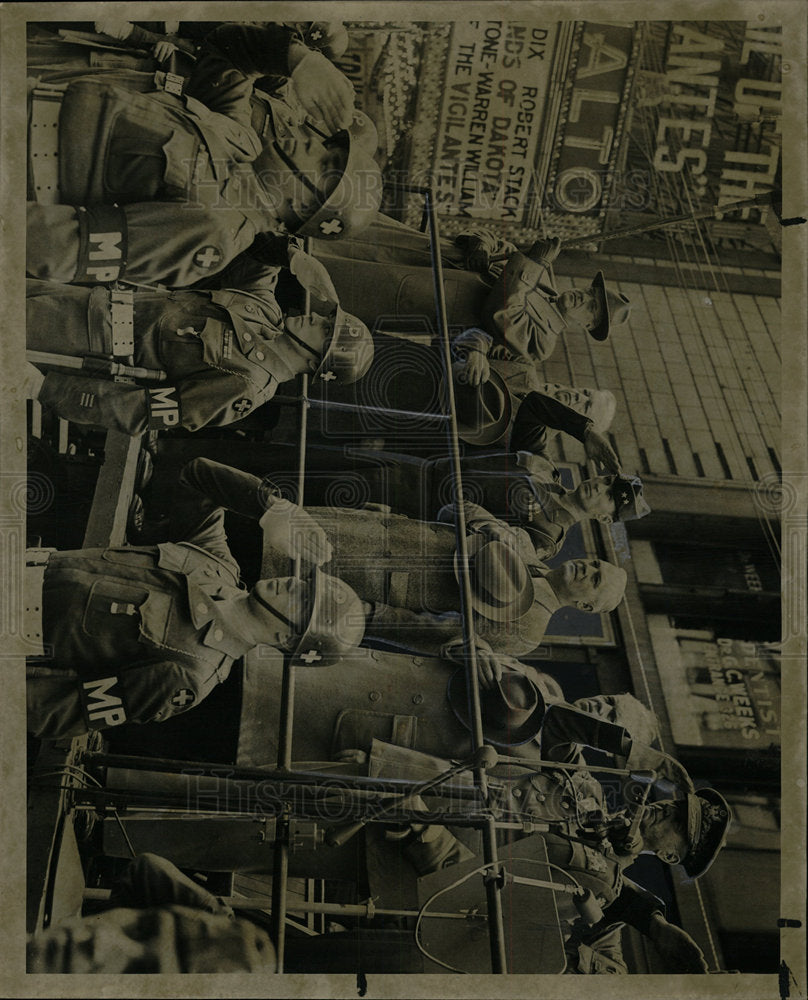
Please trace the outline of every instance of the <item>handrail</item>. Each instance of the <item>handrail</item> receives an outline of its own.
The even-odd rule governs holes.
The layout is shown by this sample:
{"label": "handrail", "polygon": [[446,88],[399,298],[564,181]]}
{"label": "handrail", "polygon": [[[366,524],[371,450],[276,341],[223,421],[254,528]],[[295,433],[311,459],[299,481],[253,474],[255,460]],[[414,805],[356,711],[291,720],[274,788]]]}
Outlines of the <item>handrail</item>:
{"label": "handrail", "polygon": [[[289,845],[289,810],[285,807],[283,816],[277,827],[273,858],[272,902],[271,921],[277,961],[277,971],[282,974],[284,965],[287,906],[287,892]],[[277,761],[278,768],[285,771],[292,768],[292,751],[295,685],[295,668],[288,654],[284,659],[283,666]],[[307,445],[308,383],[308,375],[305,371],[300,377],[300,396],[297,491],[297,503],[301,507],[304,502],[306,449]],[[293,561],[293,576],[299,580],[302,574],[302,558],[298,554]],[[306,288],[304,314],[308,317],[311,312],[311,292]],[[310,253],[311,242],[308,236],[304,241],[305,252]]]}

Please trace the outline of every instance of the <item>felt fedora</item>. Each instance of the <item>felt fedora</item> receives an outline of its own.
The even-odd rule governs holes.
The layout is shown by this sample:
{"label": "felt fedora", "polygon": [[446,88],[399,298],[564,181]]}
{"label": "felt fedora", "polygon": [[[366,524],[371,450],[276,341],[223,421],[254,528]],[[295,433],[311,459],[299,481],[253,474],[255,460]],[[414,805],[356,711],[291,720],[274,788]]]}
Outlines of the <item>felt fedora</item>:
{"label": "felt fedora", "polygon": [[[534,599],[534,590],[531,575],[524,561],[510,546],[498,541],[492,541],[480,534],[471,534],[467,539],[473,610],[490,621],[514,621],[522,617],[530,608]],[[455,578],[460,580],[460,554],[455,550],[454,561]]]}
{"label": "felt fedora", "polygon": [[[516,746],[533,740],[539,733],[546,709],[545,702],[539,689],[531,678],[503,663],[501,676],[491,689],[480,689],[481,716],[484,738],[493,744],[503,746]],[[470,700],[465,667],[461,667],[450,676],[447,695],[451,708],[461,723],[471,730]]]}

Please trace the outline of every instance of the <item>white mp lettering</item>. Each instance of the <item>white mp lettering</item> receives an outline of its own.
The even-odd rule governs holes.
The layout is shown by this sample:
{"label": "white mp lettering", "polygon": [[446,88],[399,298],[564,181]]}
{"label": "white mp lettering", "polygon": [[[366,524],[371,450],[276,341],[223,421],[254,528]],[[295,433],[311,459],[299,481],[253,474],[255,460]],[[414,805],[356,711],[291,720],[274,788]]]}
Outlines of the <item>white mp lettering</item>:
{"label": "white mp lettering", "polygon": [[167,426],[177,425],[179,421],[179,404],[172,396],[176,387],[149,388],[150,398],[150,409],[153,416],[159,419]]}
{"label": "white mp lettering", "polygon": [[112,726],[119,725],[127,721],[125,710],[118,696],[110,694],[110,689],[119,679],[115,676],[111,676],[83,683],[88,713],[88,717],[91,723]]}
{"label": "white mp lettering", "polygon": [[119,232],[106,232],[104,233],[90,233],[88,238],[91,249],[88,254],[89,260],[97,260],[112,261],[122,258],[122,253],[120,245],[123,235]]}

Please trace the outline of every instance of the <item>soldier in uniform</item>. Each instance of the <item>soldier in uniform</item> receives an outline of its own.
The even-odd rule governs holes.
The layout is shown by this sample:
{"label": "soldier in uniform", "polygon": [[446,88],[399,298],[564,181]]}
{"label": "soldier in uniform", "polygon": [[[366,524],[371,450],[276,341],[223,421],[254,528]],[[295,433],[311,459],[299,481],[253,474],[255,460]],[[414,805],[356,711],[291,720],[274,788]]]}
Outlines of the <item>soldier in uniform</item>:
{"label": "soldier in uniform", "polygon": [[53,371],[43,376],[29,369],[31,395],[74,423],[101,425],[131,434],[182,426],[190,430],[233,423],[273,397],[279,385],[306,371],[324,379],[351,382],[364,375],[373,360],[373,342],[365,325],[336,306],[331,316],[284,316],[273,293],[275,274],[236,290],[170,292],[135,288],[84,287],[27,279],[27,348],[76,357],[132,356],[136,365],[150,372],[163,372],[164,381],[145,386]]}
{"label": "soldier in uniform", "polygon": [[[626,973],[620,941],[620,929],[628,922],[651,940],[671,972],[707,972],[707,967],[700,949],[686,932],[665,920],[663,902],[623,874],[641,853],[652,853],[669,865],[681,864],[689,878],[699,878],[707,871],[725,842],[731,810],[722,795],[710,787],[690,792],[680,799],[664,799],[642,807],[635,834],[628,816],[605,808],[601,784],[585,771],[567,775],[541,772],[513,782],[508,790],[512,813],[553,822],[552,832],[541,834],[550,863],[570,874],[583,889],[591,891],[603,915],[592,927],[579,918],[568,897],[556,899],[565,933],[569,973]],[[431,825],[425,803],[425,823],[413,823],[409,833],[398,839],[405,855],[420,877],[474,855],[448,828]],[[429,777],[443,771],[449,762],[395,750],[374,769],[377,776],[398,777],[421,756],[420,777]],[[605,722],[606,749],[613,751],[616,745]],[[524,857],[529,838],[516,837],[521,850],[513,853]],[[574,804],[565,807],[575,815],[563,818],[565,797]],[[552,709],[546,714],[542,730],[551,722]],[[650,748],[637,747],[646,754]]]}
{"label": "soldier in uniform", "polygon": [[[382,179],[374,161],[346,130],[352,121],[353,85],[320,53],[307,49],[292,30],[278,26],[224,25],[207,37],[184,96],[138,93],[119,88],[104,78],[89,77],[72,82],[64,92],[34,94],[31,123],[32,201],[28,208],[28,273],[36,277],[83,283],[127,279],[185,287],[219,272],[260,235],[296,233],[334,239],[368,223],[380,204]],[[253,84],[261,74],[273,69],[291,76],[297,98],[309,114],[324,123],[330,137],[323,140],[309,125],[301,125],[279,101],[254,123]]]}
{"label": "soldier in uniform", "polygon": [[[523,358],[533,364],[548,359],[561,335],[584,331],[600,342],[608,337],[610,326],[626,321],[631,307],[627,298],[606,288],[602,272],[598,271],[589,287],[572,289],[559,294],[552,285],[548,269],[560,250],[560,240],[543,241],[525,253],[482,232],[474,231],[457,238],[460,246],[441,245],[448,324],[455,329],[482,328],[482,332],[464,339],[468,349],[481,354],[469,364],[482,369],[485,357]],[[434,315],[434,285],[427,236],[379,215],[360,238],[342,242],[337,246],[317,246],[315,252],[325,263],[341,297],[373,328],[395,319],[396,328],[404,329],[408,319],[413,330],[432,329],[431,319]],[[492,241],[496,252],[510,254],[505,267],[489,268],[489,254],[481,255],[481,247]],[[480,261],[484,274],[476,273],[465,266],[472,261]]]}
{"label": "soldier in uniform", "polygon": [[249,592],[241,585],[239,568],[228,548],[222,509],[203,504],[197,520],[183,541],[147,546],[42,553],[37,565],[26,566],[27,607],[26,638],[38,651],[27,664],[28,729],[36,737],[70,736],[131,722],[163,721],[192,708],[228,677],[234,661],[262,642],[294,655],[293,662],[326,664],[361,641],[365,623],[361,604],[348,586],[318,569],[330,556],[330,547],[321,530],[295,506],[279,500],[275,509],[274,525],[286,517],[286,532],[279,535],[278,545],[293,534],[312,571],[303,578],[281,577],[260,580]]}
{"label": "soldier in uniform", "polygon": [[[570,527],[592,518],[605,524],[639,519],[651,511],[644,499],[641,480],[636,476],[608,475],[585,480],[571,491],[561,485],[559,472],[547,459],[525,452],[469,455],[461,463],[466,522],[495,519],[524,528],[538,559],[546,560],[559,553]],[[362,479],[370,496],[411,517],[451,522],[455,519],[452,502],[452,480],[450,459],[427,459],[387,452],[367,450],[361,453],[366,466],[333,470],[335,479]]]}
{"label": "soldier in uniform", "polygon": [[[605,524],[642,518],[651,511],[643,496],[642,483],[638,476],[608,475],[585,480],[572,490],[565,489],[553,464],[541,457],[525,452],[492,452],[467,455],[461,461],[466,520],[496,519],[525,529],[539,559],[550,559],[560,551],[570,527],[590,518]],[[307,455],[307,503],[329,507],[330,501],[354,495],[357,503],[370,502],[385,505],[395,512],[422,520],[453,521],[451,464],[449,459],[430,459],[398,453],[363,449],[346,454],[339,448],[324,448]],[[268,457],[268,475],[283,489],[296,485],[291,471],[296,459],[291,446],[277,446]]]}
{"label": "soldier in uniform", "polygon": [[699,947],[684,930],[666,920],[662,902],[622,873],[640,853],[652,853],[668,865],[681,864],[689,878],[697,879],[707,871],[724,844],[731,812],[723,796],[712,788],[704,788],[677,800],[661,800],[644,808],[637,843],[620,842],[619,836],[626,828],[619,827],[614,842],[599,836],[576,839],[559,834],[545,836],[549,859],[575,876],[584,887],[592,891],[603,909],[603,919],[590,929],[579,920],[569,921],[568,958],[570,972],[611,973],[627,971],[619,944],[619,930],[624,922],[634,926],[651,941],[671,972],[702,973],[708,970]]}
{"label": "soldier in uniform", "polygon": [[[422,522],[372,509],[308,508],[310,514],[325,532],[334,549],[330,569],[349,584],[365,603],[368,614],[367,634],[428,655],[438,655],[445,644],[461,639],[454,529],[447,524]],[[604,560],[575,559],[552,569],[537,559],[527,535],[485,514],[471,524],[470,548],[476,633],[496,652],[517,656],[532,652],[541,642],[552,614],[564,605],[597,614],[613,610],[622,599],[626,581],[626,571]],[[215,502],[253,517],[262,515],[265,528],[273,523],[273,498],[267,499],[259,478],[205,459],[195,459],[183,468],[183,481]],[[264,569],[278,565],[274,541],[265,535]],[[291,539],[280,552],[287,554]]]}

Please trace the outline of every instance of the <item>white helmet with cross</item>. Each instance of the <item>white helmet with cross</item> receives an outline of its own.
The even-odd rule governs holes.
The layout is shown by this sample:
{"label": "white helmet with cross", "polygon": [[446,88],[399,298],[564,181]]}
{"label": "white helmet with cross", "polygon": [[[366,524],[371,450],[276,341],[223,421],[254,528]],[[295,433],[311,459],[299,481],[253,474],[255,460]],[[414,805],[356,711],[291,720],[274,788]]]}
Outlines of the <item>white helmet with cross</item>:
{"label": "white helmet with cross", "polygon": [[313,376],[326,383],[334,381],[339,386],[354,383],[365,374],[373,361],[374,353],[374,343],[368,327],[355,316],[337,307],[335,315],[333,331],[320,363]]}
{"label": "white helmet with cross", "polygon": [[292,656],[291,665],[319,667],[332,665],[342,656],[354,652],[364,636],[365,618],[362,603],[354,591],[340,579],[329,575],[318,568],[314,571],[313,586],[314,592],[311,616]]}
{"label": "white helmet with cross", "polygon": [[325,146],[341,146],[349,151],[344,171],[335,187],[316,211],[295,230],[296,235],[331,240],[354,235],[366,228],[375,218],[381,202],[383,182],[381,172],[373,158],[349,130],[342,130],[324,141]]}

